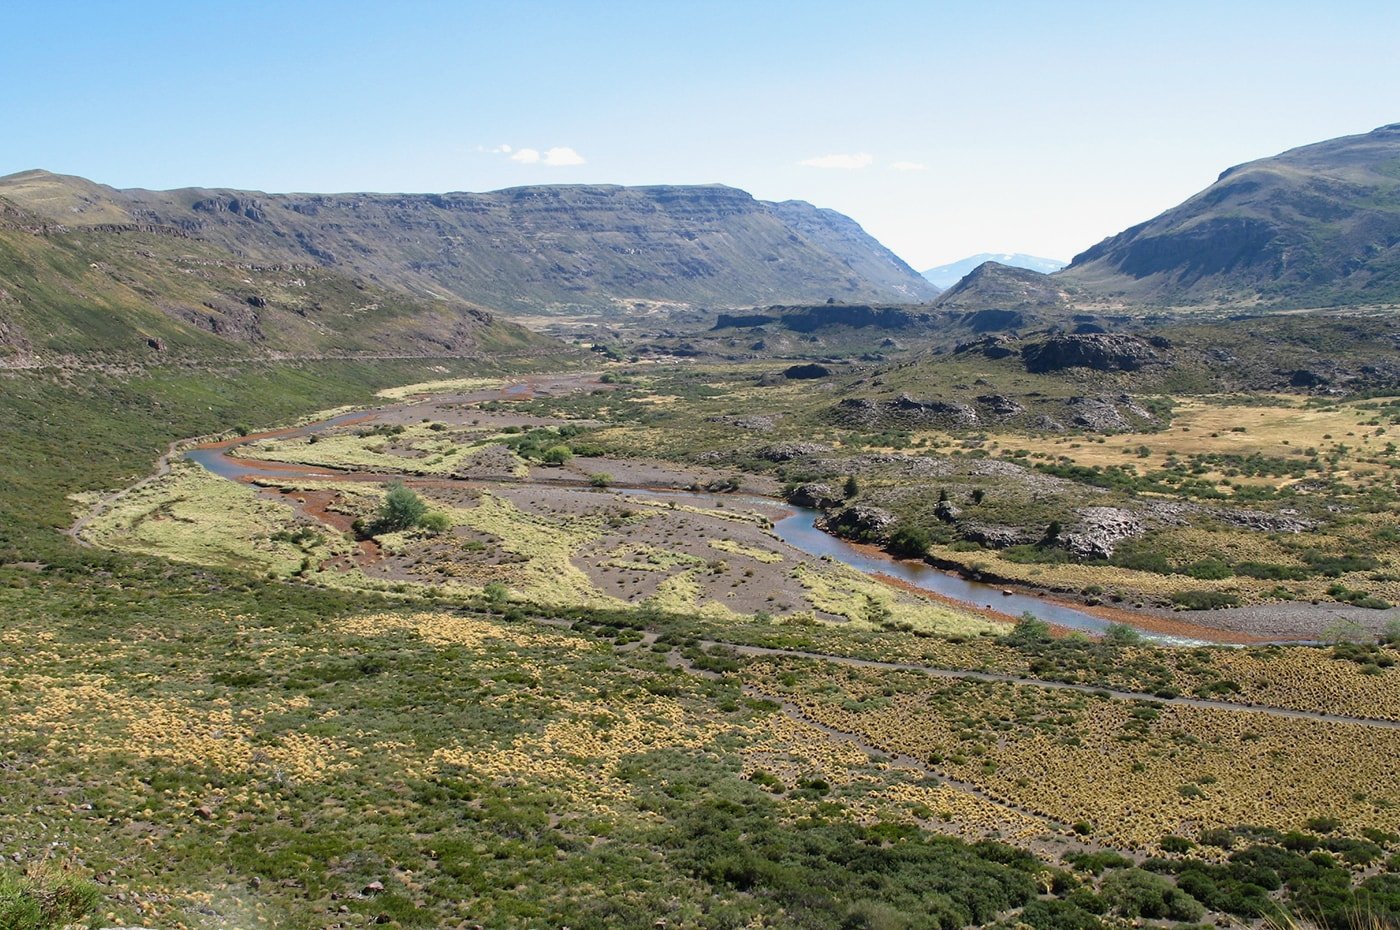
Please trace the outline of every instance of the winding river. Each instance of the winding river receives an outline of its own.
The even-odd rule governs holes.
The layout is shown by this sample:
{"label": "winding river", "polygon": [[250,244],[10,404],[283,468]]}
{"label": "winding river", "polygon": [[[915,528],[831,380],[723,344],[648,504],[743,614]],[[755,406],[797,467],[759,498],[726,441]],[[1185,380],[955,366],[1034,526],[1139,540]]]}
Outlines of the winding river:
{"label": "winding river", "polygon": [[[780,508],[787,514],[774,522],[773,531],[783,542],[809,555],[834,559],[866,574],[887,576],[922,590],[977,608],[985,608],[1013,618],[1028,612],[1057,627],[1090,633],[1103,633],[1115,622],[1059,602],[969,580],[920,561],[895,559],[876,550],[851,544],[816,527],[821,512],[758,496],[705,494],[686,490],[616,487],[597,493],[669,498],[704,499],[717,508],[745,504],[769,509]],[[327,430],[346,423],[373,419],[375,414],[357,410],[298,427],[201,445],[186,452],[185,457],[217,475],[231,480],[266,479],[321,479],[388,480],[389,476],[345,472],[330,468],[286,464],[241,458],[231,454],[241,445],[261,438],[296,438]],[[1207,641],[1142,629],[1143,638],[1159,643],[1175,645],[1199,645]]]}

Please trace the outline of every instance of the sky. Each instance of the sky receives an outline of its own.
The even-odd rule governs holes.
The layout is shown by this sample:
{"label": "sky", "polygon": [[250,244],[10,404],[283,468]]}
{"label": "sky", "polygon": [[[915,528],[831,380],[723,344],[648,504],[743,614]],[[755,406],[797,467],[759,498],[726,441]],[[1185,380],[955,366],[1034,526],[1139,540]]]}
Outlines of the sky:
{"label": "sky", "polygon": [[848,214],[918,270],[983,252],[1021,252],[1063,259],[1206,188],[1227,167],[1301,145],[1400,121],[1400,4],[1367,0],[1215,2],[998,2],[621,0],[320,2],[244,0],[9,0],[0,32],[0,174],[38,167],[123,187],[215,186],[270,191],[480,191],[540,183],[729,184],[768,200],[801,199]]}

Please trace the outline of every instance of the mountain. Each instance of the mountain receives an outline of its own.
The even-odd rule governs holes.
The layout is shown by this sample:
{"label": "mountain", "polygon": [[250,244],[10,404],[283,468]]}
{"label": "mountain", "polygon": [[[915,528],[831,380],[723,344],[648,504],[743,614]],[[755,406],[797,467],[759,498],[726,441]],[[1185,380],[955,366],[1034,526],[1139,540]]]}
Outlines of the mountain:
{"label": "mountain", "polygon": [[729,306],[808,302],[917,301],[933,298],[938,291],[846,216],[797,201],[770,203],[722,185],[633,187],[578,185],[523,187],[487,193],[409,194],[272,194],[225,189],[119,190],[79,178],[32,171],[0,178],[0,197],[64,226],[139,224],[167,228],[250,262],[310,264],[428,299],[456,298],[508,313],[660,303]]}
{"label": "mountain", "polygon": [[1313,144],[1228,169],[1210,187],[1169,211],[1101,242],[1078,256],[1056,278],[1089,294],[1119,300],[1162,303],[1196,303],[1253,300],[1287,307],[1400,302],[1400,123],[1366,133]]}
{"label": "mountain", "polygon": [[954,285],[975,268],[989,261],[995,262],[1005,266],[1029,269],[1046,275],[1065,267],[1066,262],[1018,253],[981,253],[958,261],[926,270],[921,274],[925,279],[941,289],[945,289]]}
{"label": "mountain", "polygon": [[939,309],[973,311],[996,309],[1001,310],[1059,310],[1069,307],[1069,295],[1064,291],[1055,277],[1024,268],[1010,266],[993,261],[987,261],[980,264],[954,285],[940,295],[935,304]]}
{"label": "mountain", "polygon": [[[419,298],[313,262],[252,261],[175,227],[151,223],[123,222],[71,226],[55,223],[0,197],[0,369],[56,365],[103,365],[119,369],[149,361],[196,365],[241,360],[291,358],[497,356],[561,351],[564,347],[463,300]],[[121,219],[100,206],[86,218]]]}

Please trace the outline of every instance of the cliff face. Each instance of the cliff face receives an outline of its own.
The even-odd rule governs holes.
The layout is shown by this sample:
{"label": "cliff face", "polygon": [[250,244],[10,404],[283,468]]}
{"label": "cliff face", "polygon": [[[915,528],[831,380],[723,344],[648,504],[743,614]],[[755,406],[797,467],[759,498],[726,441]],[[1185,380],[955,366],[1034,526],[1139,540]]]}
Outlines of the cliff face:
{"label": "cliff face", "polygon": [[1056,279],[1098,296],[1160,302],[1247,299],[1306,306],[1393,301],[1400,299],[1400,123],[1367,133],[1310,145],[1229,169],[1210,187],[1175,208],[1103,241],[1079,255]]}
{"label": "cliff face", "polygon": [[478,194],[274,194],[216,189],[190,189],[160,192],[104,188],[79,179],[31,172],[0,180],[0,194],[64,224],[112,223],[118,219],[170,227],[254,261],[310,262],[425,297],[453,296],[507,312],[654,302],[723,306],[825,301],[915,301],[932,297],[936,290],[846,216],[799,202],[767,203],[727,186],[620,187],[576,185],[528,187]]}

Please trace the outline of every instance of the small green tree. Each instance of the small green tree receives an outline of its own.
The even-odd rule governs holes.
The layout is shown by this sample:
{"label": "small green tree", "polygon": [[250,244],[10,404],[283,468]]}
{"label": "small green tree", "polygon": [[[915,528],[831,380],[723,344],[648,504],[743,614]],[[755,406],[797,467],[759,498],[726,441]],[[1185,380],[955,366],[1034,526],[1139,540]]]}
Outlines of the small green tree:
{"label": "small green tree", "polygon": [[373,525],[374,534],[396,532],[409,529],[417,525],[428,512],[427,506],[420,496],[401,482],[394,482],[390,486]]}
{"label": "small green tree", "polygon": [[546,450],[543,454],[542,462],[548,465],[562,465],[566,463],[571,459],[573,454],[571,448],[565,445],[556,445]]}
{"label": "small green tree", "polygon": [[858,479],[853,475],[846,477],[843,490],[845,499],[851,499],[858,496],[860,489]]}
{"label": "small green tree", "polygon": [[904,526],[896,529],[891,536],[888,546],[889,551],[899,557],[923,559],[928,549],[932,544],[932,540],[928,532],[921,527],[915,526]]}
{"label": "small green tree", "polygon": [[1051,637],[1051,632],[1048,624],[1027,610],[1022,613],[1013,630],[1005,637],[1007,642],[1012,645],[1029,645],[1049,641]]}

